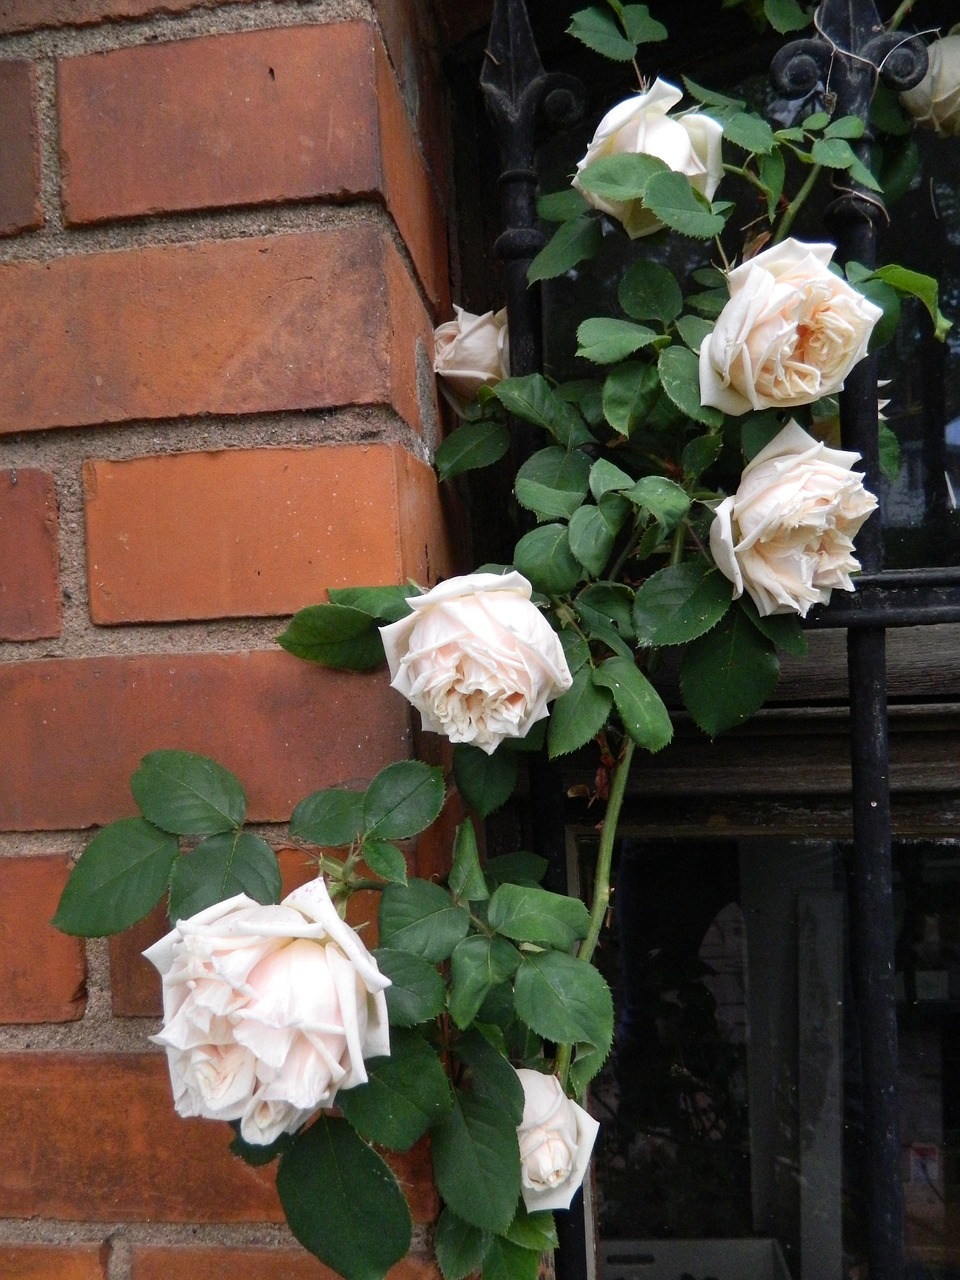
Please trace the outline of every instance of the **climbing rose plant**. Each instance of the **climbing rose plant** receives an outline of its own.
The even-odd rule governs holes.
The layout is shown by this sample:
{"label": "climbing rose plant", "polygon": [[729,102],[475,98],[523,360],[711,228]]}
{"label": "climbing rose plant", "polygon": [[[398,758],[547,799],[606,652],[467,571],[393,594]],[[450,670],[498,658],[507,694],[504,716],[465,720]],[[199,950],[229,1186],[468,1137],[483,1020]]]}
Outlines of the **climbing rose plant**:
{"label": "climbing rose plant", "polygon": [[[511,447],[518,418],[541,437],[514,475],[513,494],[526,522],[508,565],[487,566],[427,589],[416,584],[340,589],[294,617],[279,642],[301,658],[356,671],[388,665],[391,684],[420,714],[423,728],[452,742],[452,775],[416,759],[387,765],[363,789],[329,788],[307,795],[290,816],[289,836],[312,861],[317,878],[283,898],[275,849],[247,826],[243,784],[219,763],[185,751],[149,752],[130,782],[140,814],[104,827],[83,851],[54,919],[66,933],[103,936],[132,926],[166,898],[172,930],[145,953],[163,977],[164,1019],[155,1041],[166,1050],[176,1111],[230,1123],[235,1154],[257,1165],[276,1162],[279,1197],[296,1238],[347,1280],[379,1280],[411,1247],[411,1212],[390,1160],[426,1137],[442,1207],[432,1244],[444,1280],[536,1280],[541,1254],[556,1245],[554,1212],[568,1209],[585,1177],[598,1125],[578,1099],[605,1060],[615,1035],[611,991],[591,961],[606,918],[616,828],[635,751],[660,752],[672,739],[674,714],[657,682],[659,654],[677,652],[682,706],[709,737],[746,721],[776,690],[780,652],[803,655],[802,616],[855,585],[854,535],[876,507],[851,454],[819,438],[852,367],[893,336],[901,294],[919,296],[943,338],[935,282],[902,268],[833,263],[833,246],[792,237],[799,208],[824,173],[882,193],[854,146],[864,124],[815,109],[776,129],[735,98],[658,79],[610,107],[564,190],[542,195],[540,216],[557,228],[530,267],[530,282],[585,272],[611,236],[631,247],[616,290],[619,314],[583,318],[576,330],[580,377],[559,383],[537,374],[511,378],[506,312],[474,316],[461,308],[436,331],[436,375],[459,420],[435,455],[442,480],[500,461]],[[529,752],[555,759],[600,746],[598,797],[606,800],[590,904],[541,888],[547,861],[522,851],[484,860],[476,825],[509,801]],[[653,59],[666,30],[641,6],[607,0],[574,14],[570,33],[620,64]],[[453,788],[471,810],[452,838],[447,876],[440,882],[409,875],[410,843],[439,820]],[[347,902],[361,889],[378,894],[376,946],[345,921]],[[682,279],[655,260],[654,248],[678,237],[703,253]],[[943,130],[950,51],[945,41],[927,96]],[[780,30],[803,12],[784,0],[766,0]],[[740,190],[753,201],[746,229],[729,198]],[[896,441],[881,420],[882,455],[892,467]]]}

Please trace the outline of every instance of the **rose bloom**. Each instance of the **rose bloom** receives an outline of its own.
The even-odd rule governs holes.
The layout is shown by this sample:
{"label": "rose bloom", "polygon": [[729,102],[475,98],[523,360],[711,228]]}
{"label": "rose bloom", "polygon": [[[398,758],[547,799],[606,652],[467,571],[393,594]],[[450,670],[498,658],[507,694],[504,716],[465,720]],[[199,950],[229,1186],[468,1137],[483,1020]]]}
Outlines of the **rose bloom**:
{"label": "rose bloom", "polygon": [[[661,159],[670,169],[686,176],[693,187],[710,201],[723,175],[721,148],[722,127],[717,121],[695,111],[674,117],[666,114],[682,100],[682,90],[658,78],[650,88],[615,106],[601,120],[585,155],[577,164],[577,176],[589,165],[603,157],[619,154],[645,154]],[[641,199],[621,201],[603,199],[584,189],[576,175],[572,182],[591,206],[609,214],[621,222],[631,240],[654,233],[664,225],[643,204]]]}
{"label": "rose bloom", "polygon": [[393,685],[420,711],[424,728],[444,735],[456,743],[471,743],[491,754],[504,738],[524,737],[534,723],[548,715],[547,703],[570,687],[572,679],[559,639],[539,609],[531,602],[532,586],[519,572],[503,574],[481,573],[450,579],[425,594],[408,600],[412,614],[380,629]]}
{"label": "rose bloom", "polygon": [[509,376],[509,353],[507,315],[506,309],[476,316],[455,305],[456,318],[437,327],[434,334],[435,347],[434,370],[442,378],[447,389],[463,401],[473,400],[481,386],[492,386]]}
{"label": "rose bloom", "polygon": [[242,893],[178,922],[173,930],[144,953],[163,976],[164,1026],[154,1040],[165,1047],[177,1113],[239,1122],[242,1139],[253,1144],[269,1144],[281,1134],[294,1131],[318,1108],[330,1106],[338,1091],[366,1082],[365,1058],[390,1054],[385,989],[389,984],[353,929],[340,918],[320,878],[292,892],[280,905],[260,905]]}
{"label": "rose bloom", "polygon": [[934,129],[940,135],[960,135],[960,24],[946,36],[928,45],[928,70],[922,81],[912,89],[899,95],[901,103],[920,125]]}
{"label": "rose bloom", "polygon": [[761,615],[796,612],[805,617],[812,604],[828,603],[832,589],[854,590],[850,575],[861,567],[853,555],[853,537],[877,505],[876,498],[863,487],[863,475],[851,470],[860,455],[831,448],[813,438],[793,420],[745,467],[737,493],[719,504],[710,531],[710,547],[719,570],[734,584],[734,599],[746,590]]}
{"label": "rose bloom", "polygon": [[526,1209],[531,1212],[568,1208],[585,1175],[599,1126],[585,1110],[565,1095],[557,1077],[526,1069],[517,1069],[524,1092],[524,1111],[518,1134],[521,1164],[521,1193]]}
{"label": "rose bloom", "polygon": [[883,312],[828,268],[835,247],[829,244],[806,244],[789,238],[754,257],[728,273],[729,300],[701,346],[699,372],[701,402],[735,416],[757,409],[800,406],[841,390],[851,368],[865,356],[872,329]]}

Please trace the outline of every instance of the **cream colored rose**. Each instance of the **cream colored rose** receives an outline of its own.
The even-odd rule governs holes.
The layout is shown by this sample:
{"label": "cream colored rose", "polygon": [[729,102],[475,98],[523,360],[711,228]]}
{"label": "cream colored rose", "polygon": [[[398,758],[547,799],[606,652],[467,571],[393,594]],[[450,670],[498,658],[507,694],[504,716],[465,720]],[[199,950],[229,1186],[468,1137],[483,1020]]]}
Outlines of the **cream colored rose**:
{"label": "cream colored rose", "polygon": [[526,1209],[531,1212],[568,1208],[574,1195],[583,1182],[599,1127],[598,1123],[581,1107],[565,1095],[557,1077],[526,1069],[517,1069],[524,1092],[524,1108],[522,1121],[518,1129],[521,1165],[521,1193]]}
{"label": "cream colored rose", "polygon": [[509,376],[509,354],[507,314],[505,309],[476,316],[455,305],[456,318],[437,327],[434,334],[435,347],[434,370],[443,380],[443,385],[463,401],[473,400],[482,386],[492,386]]}
{"label": "cream colored rose", "polygon": [[865,356],[872,329],[883,312],[828,268],[835,247],[829,244],[806,244],[789,238],[735,268],[727,275],[730,298],[701,346],[699,372],[701,402],[735,416],[763,408],[784,408],[808,404],[840,390],[850,370]]}
{"label": "cream colored rose", "polygon": [[[649,89],[615,106],[601,120],[585,155],[577,164],[577,176],[590,164],[604,157],[620,154],[642,154],[659,158],[672,170],[686,176],[693,187],[711,200],[723,175],[721,148],[722,126],[716,121],[696,111],[672,117],[667,113],[682,100],[682,90],[658,78]],[[625,201],[606,200],[584,189],[576,175],[572,182],[591,206],[609,214],[618,220],[632,239],[651,234],[663,225],[643,204],[641,199]]]}
{"label": "cream colored rose", "polygon": [[380,630],[393,684],[420,712],[424,728],[447,736],[452,742],[475,744],[490,755],[504,738],[524,737],[534,723],[548,715],[547,703],[571,686],[572,680],[558,637],[532,600],[530,583],[516,571],[502,575],[481,573],[450,579],[423,595],[408,600],[412,614]]}
{"label": "cream colored rose", "polygon": [[318,1108],[330,1106],[338,1091],[366,1082],[365,1058],[390,1054],[384,990],[389,984],[353,929],[340,918],[320,878],[291,893],[280,905],[260,905],[242,893],[184,920],[144,953],[163,976],[164,1026],[154,1040],[166,1049],[176,1111],[181,1115],[240,1121],[241,1135],[248,1143],[265,1144],[298,1127]]}
{"label": "cream colored rose", "polygon": [[734,584],[734,599],[746,590],[761,615],[796,612],[805,617],[811,605],[828,602],[833,589],[854,590],[850,575],[861,567],[853,554],[853,537],[878,503],[863,486],[863,475],[851,470],[860,455],[830,448],[808,434],[793,420],[745,468],[736,494],[719,503],[710,532],[710,547],[719,570]]}
{"label": "cream colored rose", "polygon": [[928,47],[928,70],[922,81],[912,89],[900,95],[901,104],[921,125],[931,128],[941,135],[960,135],[960,25],[956,25],[944,38],[932,42]]}

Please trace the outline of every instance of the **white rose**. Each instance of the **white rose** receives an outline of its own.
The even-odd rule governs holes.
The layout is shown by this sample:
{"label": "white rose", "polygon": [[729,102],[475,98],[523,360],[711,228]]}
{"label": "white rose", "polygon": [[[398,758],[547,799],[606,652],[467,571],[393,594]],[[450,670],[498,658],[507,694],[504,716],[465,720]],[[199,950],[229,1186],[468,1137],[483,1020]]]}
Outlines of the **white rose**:
{"label": "white rose", "polygon": [[389,1034],[384,990],[389,984],[353,929],[340,918],[320,878],[291,893],[280,905],[260,905],[243,893],[178,922],[174,929],[144,953],[163,976],[164,1027],[153,1039],[166,1048],[176,1110],[181,1115],[241,1121],[241,1136],[249,1143],[268,1144],[284,1132],[292,1132],[318,1108],[330,1106],[338,1091],[366,1082],[365,1058],[389,1055]]}
{"label": "white rose", "polygon": [[719,504],[710,531],[710,547],[719,570],[734,583],[734,599],[746,590],[762,615],[796,612],[805,617],[811,605],[828,602],[832,589],[854,590],[850,575],[861,567],[853,555],[853,538],[878,501],[863,486],[863,475],[850,470],[860,455],[830,448],[809,435],[793,420],[745,467],[737,493]]}
{"label": "white rose", "polygon": [[733,415],[771,407],[783,408],[808,404],[840,390],[851,368],[865,356],[872,329],[883,312],[828,268],[835,247],[830,244],[806,244],[789,238],[733,269],[728,276],[730,299],[701,345],[699,372],[701,402]]}
{"label": "white rose", "polygon": [[380,629],[393,685],[420,711],[423,727],[446,736],[455,743],[471,743],[491,754],[504,738],[524,737],[533,724],[548,715],[547,703],[571,686],[572,679],[559,639],[531,598],[531,585],[520,573],[482,573],[452,578],[421,596],[408,599],[412,614]]}
{"label": "white rose", "polygon": [[960,24],[946,36],[928,45],[928,70],[922,81],[912,89],[900,95],[900,100],[904,107],[918,122],[942,135],[960,135]]}
{"label": "white rose", "polygon": [[482,386],[492,386],[509,376],[509,351],[506,309],[476,316],[455,305],[456,318],[439,326],[434,333],[435,349],[434,370],[442,378],[447,389],[463,401],[473,400]]}
{"label": "white rose", "polygon": [[[723,175],[721,152],[722,125],[695,110],[673,118],[666,113],[682,100],[682,90],[658,78],[650,88],[615,106],[601,120],[585,155],[577,164],[577,176],[590,164],[604,157],[619,154],[643,154],[659,158],[672,170],[686,176],[693,187],[711,200]],[[632,239],[651,234],[663,225],[638,199],[625,201],[605,200],[584,189],[576,175],[571,184],[579,190],[590,205],[617,218]]]}
{"label": "white rose", "polygon": [[574,1195],[583,1182],[599,1126],[585,1110],[565,1095],[557,1077],[526,1069],[517,1069],[524,1092],[524,1108],[522,1121],[518,1129],[521,1165],[521,1193],[526,1209],[531,1212],[568,1208]]}

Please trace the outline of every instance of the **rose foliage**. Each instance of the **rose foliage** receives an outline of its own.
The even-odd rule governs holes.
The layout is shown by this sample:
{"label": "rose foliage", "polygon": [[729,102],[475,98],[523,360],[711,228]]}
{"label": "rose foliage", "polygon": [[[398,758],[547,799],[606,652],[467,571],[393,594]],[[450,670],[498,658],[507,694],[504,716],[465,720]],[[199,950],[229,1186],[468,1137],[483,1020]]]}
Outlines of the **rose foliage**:
{"label": "rose foliage", "polygon": [[[148,753],[130,784],[140,813],[101,829],[78,860],[54,920],[66,932],[100,936],[130,927],[166,898],[173,930],[146,953],[163,975],[165,1047],[177,1111],[229,1122],[237,1154],[257,1164],[276,1161],[279,1196],[296,1238],[347,1280],[379,1280],[410,1248],[411,1214],[386,1152],[404,1152],[425,1137],[442,1206],[433,1246],[444,1279],[536,1280],[541,1253],[555,1244],[553,1212],[567,1208],[584,1178],[597,1126],[576,1100],[609,1054],[615,1025],[610,991],[591,961],[607,915],[614,838],[632,757],[666,748],[679,710],[711,737],[742,723],[775,693],[781,654],[803,655],[802,617],[856,585],[855,534],[876,507],[854,455],[818,437],[848,379],[894,335],[901,294],[921,299],[939,338],[946,332],[934,281],[896,266],[837,265],[832,245],[799,237],[795,220],[818,179],[883,198],[883,125],[868,150],[861,119],[832,116],[807,99],[791,123],[771,125],[740,99],[658,80],[611,103],[568,185],[541,198],[541,218],[557,227],[530,266],[529,282],[562,277],[575,314],[568,381],[511,375],[505,312],[457,313],[436,332],[435,370],[459,417],[434,459],[444,481],[503,460],[523,428],[524,453],[512,481],[520,522],[510,559],[426,589],[414,584],[343,588],[294,616],[279,641],[293,655],[358,672],[388,665],[392,686],[419,712],[423,728],[452,742],[451,774],[415,759],[388,765],[365,785],[317,790],[297,804],[283,842],[303,849],[305,885],[284,896],[276,851],[247,824],[242,783],[218,763],[181,750]],[[509,801],[530,753],[598,752],[588,757],[605,807],[590,905],[540,887],[547,861],[521,850],[483,861],[476,825]],[[574,14],[570,33],[621,67],[653,63],[665,29],[641,6],[607,0]],[[416,877],[416,841],[440,816],[453,789],[471,812],[452,836],[445,879]],[[586,314],[576,287],[598,261],[618,282],[605,315]],[[358,891],[377,898],[376,946],[346,920]],[[946,47],[931,92],[938,127],[947,128]]]}

